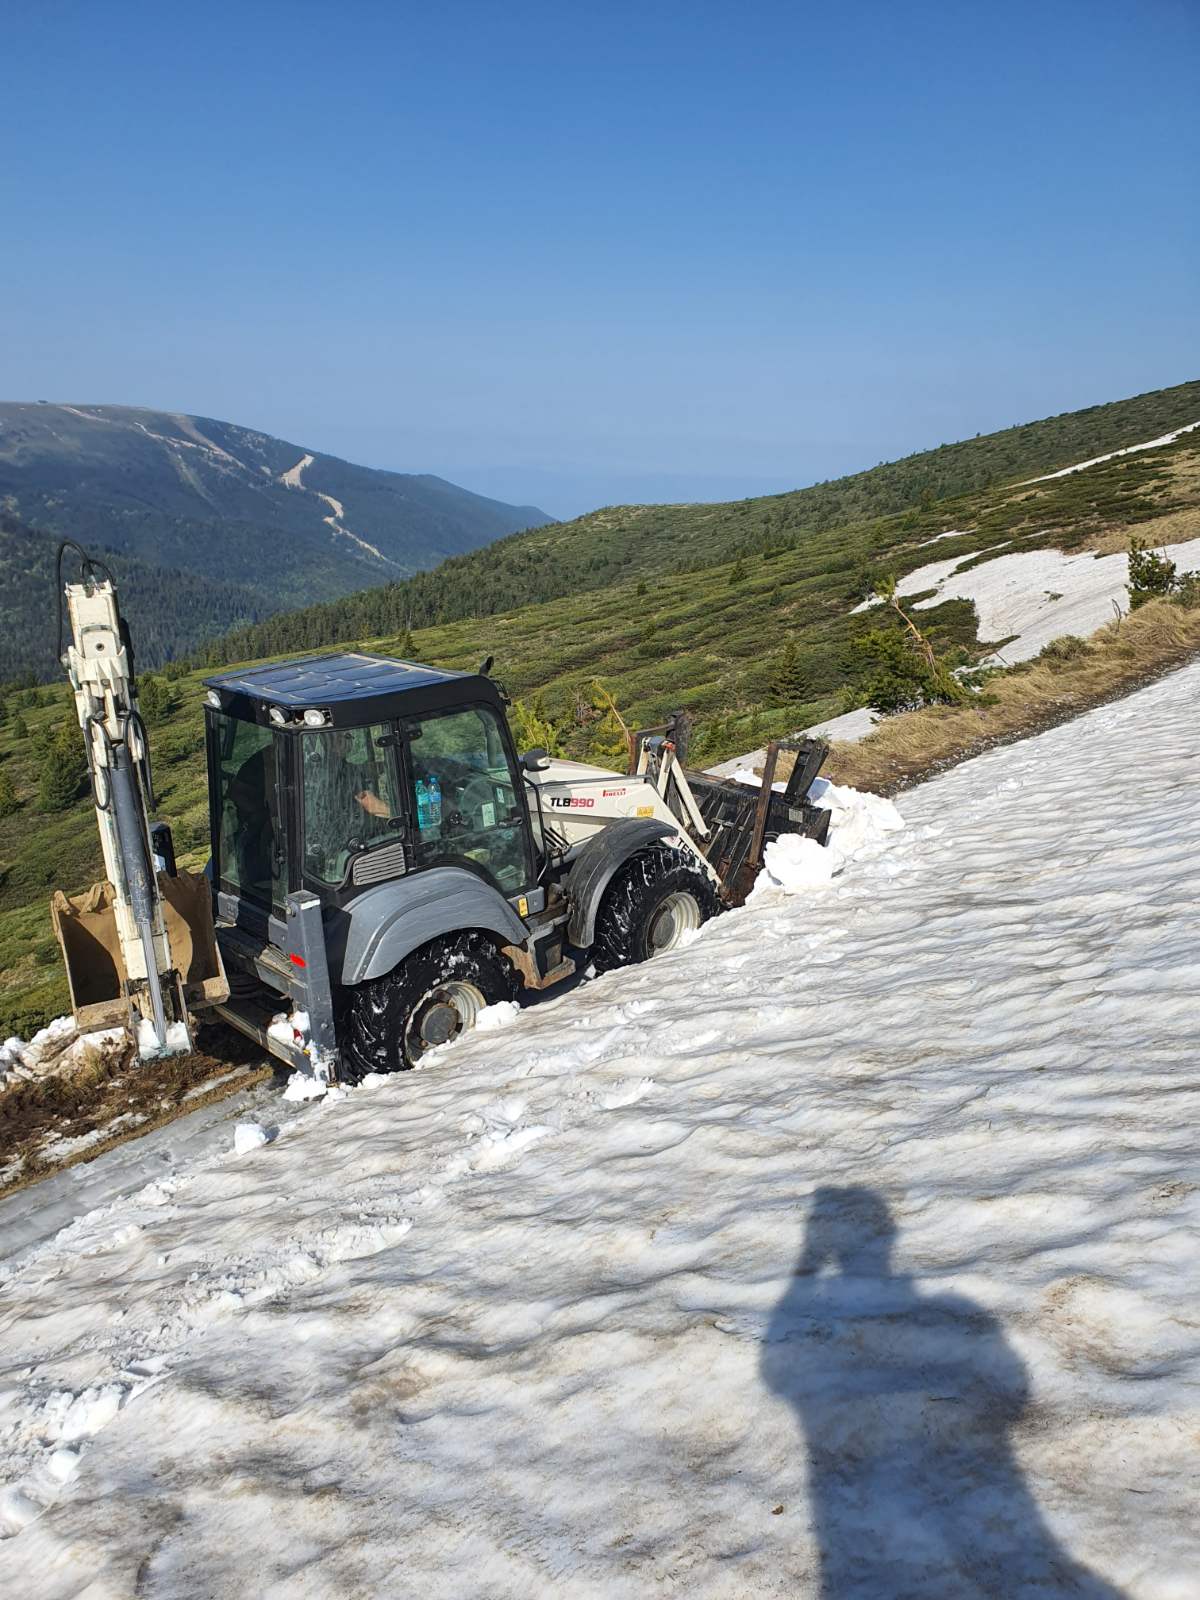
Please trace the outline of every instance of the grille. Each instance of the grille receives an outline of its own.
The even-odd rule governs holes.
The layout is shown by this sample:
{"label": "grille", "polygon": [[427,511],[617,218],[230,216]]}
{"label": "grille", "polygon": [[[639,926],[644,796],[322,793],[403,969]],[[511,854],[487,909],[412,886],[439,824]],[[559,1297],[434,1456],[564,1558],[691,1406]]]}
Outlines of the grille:
{"label": "grille", "polygon": [[408,868],[405,845],[402,841],[387,845],[357,857],[352,864],[351,881],[355,886],[370,885],[405,874]]}

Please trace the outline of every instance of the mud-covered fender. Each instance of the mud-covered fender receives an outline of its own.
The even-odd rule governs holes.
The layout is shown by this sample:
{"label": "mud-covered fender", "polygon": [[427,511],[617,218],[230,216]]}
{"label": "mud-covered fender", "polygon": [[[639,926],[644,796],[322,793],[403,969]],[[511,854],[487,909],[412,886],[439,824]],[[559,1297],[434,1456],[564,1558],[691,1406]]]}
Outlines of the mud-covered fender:
{"label": "mud-covered fender", "polygon": [[335,980],[349,986],[385,975],[415,950],[439,937],[469,929],[481,929],[496,935],[503,944],[525,945],[529,931],[502,893],[463,867],[433,867],[414,875],[380,885],[353,899],[345,909],[344,943],[338,968],[335,951],[331,964]]}
{"label": "mud-covered fender", "polygon": [[606,827],[587,842],[573,863],[565,884],[565,891],[571,910],[567,933],[570,942],[581,949],[593,944],[596,915],[605,890],[616,871],[639,851],[656,842],[680,835],[679,826],[652,819],[626,819]]}

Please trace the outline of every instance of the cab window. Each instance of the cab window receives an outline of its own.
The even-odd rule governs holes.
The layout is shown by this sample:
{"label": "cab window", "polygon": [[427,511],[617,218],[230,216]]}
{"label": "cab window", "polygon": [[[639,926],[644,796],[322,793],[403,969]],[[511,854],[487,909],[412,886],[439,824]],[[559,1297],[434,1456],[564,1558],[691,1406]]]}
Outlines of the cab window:
{"label": "cab window", "polygon": [[267,905],[281,902],[285,887],[278,877],[284,852],[276,847],[279,830],[277,813],[275,736],[270,728],[221,714],[214,719],[219,814],[218,819],[219,874],[224,884],[236,893]]}
{"label": "cab window", "polygon": [[354,729],[307,732],[300,736],[306,873],[323,883],[334,886],[343,883],[352,856],[385,836],[397,837],[401,808],[389,725],[383,724]]}
{"label": "cab window", "polygon": [[480,872],[507,896],[528,888],[532,874],[523,795],[517,784],[497,715],[490,707],[473,707],[414,720],[408,727],[410,810],[416,866],[459,865]]}

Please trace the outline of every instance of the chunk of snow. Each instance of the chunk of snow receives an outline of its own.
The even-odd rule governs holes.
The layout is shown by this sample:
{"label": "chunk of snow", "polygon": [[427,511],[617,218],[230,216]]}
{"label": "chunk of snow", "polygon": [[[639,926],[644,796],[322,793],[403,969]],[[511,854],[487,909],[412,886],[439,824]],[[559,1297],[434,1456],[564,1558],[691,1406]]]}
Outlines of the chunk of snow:
{"label": "chunk of snow", "polygon": [[519,1017],[521,1008],[516,1001],[501,1001],[484,1007],[477,1013],[475,1024],[477,1029],[485,1032],[498,1030],[507,1027]]}
{"label": "chunk of snow", "polygon": [[160,1047],[155,1027],[151,1019],[143,1017],[138,1020],[137,1035],[138,1056],[143,1060],[150,1060],[167,1055],[186,1052],[191,1048],[186,1024],[178,1021],[167,1023],[165,1030],[165,1043]]}
{"label": "chunk of snow", "polygon": [[795,894],[828,884],[839,860],[832,851],[810,838],[794,834],[784,835],[767,843],[764,852],[762,873],[759,880],[786,893]]}
{"label": "chunk of snow", "polygon": [[291,1102],[304,1102],[321,1098],[328,1093],[330,1085],[324,1078],[303,1070],[296,1070],[290,1076],[283,1092],[283,1100]]}
{"label": "chunk of snow", "polygon": [[234,1136],[235,1154],[243,1155],[268,1143],[269,1136],[267,1130],[255,1122],[240,1122],[235,1125]]}

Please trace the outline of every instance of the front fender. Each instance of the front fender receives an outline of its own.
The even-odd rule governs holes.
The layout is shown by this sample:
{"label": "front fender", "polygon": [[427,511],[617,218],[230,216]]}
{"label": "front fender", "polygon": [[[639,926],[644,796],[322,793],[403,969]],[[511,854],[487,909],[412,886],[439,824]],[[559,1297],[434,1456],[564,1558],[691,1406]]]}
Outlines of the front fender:
{"label": "front fender", "polygon": [[574,861],[564,889],[572,908],[567,935],[571,943],[581,949],[589,948],[594,939],[595,919],[603,894],[615,872],[637,852],[657,841],[680,834],[680,826],[650,819],[626,819],[605,827],[588,842]]}
{"label": "front fender", "polygon": [[524,945],[529,934],[525,925],[501,892],[462,867],[433,867],[412,876],[382,884],[353,899],[344,911],[348,923],[340,968],[340,983],[351,986],[384,975],[418,948],[439,937],[469,929],[481,929],[493,933],[505,944]]}

